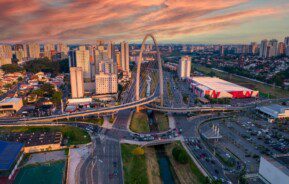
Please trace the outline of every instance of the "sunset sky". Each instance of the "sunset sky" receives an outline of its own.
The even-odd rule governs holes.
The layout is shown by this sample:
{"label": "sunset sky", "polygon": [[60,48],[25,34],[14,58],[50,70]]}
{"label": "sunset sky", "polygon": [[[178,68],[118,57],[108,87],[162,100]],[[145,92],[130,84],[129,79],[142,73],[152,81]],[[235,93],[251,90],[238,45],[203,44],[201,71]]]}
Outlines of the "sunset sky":
{"label": "sunset sky", "polygon": [[131,42],[138,42],[147,33],[151,33],[155,34],[159,42],[166,43],[246,43],[253,41],[259,41],[265,38],[269,39],[276,38],[280,41],[283,41],[284,37],[289,35],[289,0],[0,0],[0,42],[16,42],[27,41],[56,42],[60,41],[70,43],[90,43],[99,38],[116,41],[127,40]]}

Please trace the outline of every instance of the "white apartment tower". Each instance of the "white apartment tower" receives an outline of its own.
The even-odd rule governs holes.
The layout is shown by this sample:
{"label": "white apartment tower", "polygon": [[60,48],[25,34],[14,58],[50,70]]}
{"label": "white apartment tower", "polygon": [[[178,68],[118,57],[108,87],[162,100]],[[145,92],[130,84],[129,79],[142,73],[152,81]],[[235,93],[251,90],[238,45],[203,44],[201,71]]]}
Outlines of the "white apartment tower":
{"label": "white apartment tower", "polygon": [[179,62],[178,71],[179,78],[184,79],[188,77],[190,77],[191,67],[191,57],[187,56],[182,56],[182,57]]}
{"label": "white apartment tower", "polygon": [[80,45],[79,50],[75,50],[75,57],[76,63],[76,67],[81,67],[83,71],[83,76],[85,81],[89,81],[91,80],[91,76],[90,61],[90,55],[89,50],[86,50],[85,46],[81,46]]}
{"label": "white apartment tower", "polygon": [[96,75],[95,76],[95,86],[96,92],[95,90],[96,95],[111,94],[117,93],[117,74],[107,74],[102,72]]}
{"label": "white apartment tower", "polygon": [[269,52],[267,53],[269,53],[268,57],[276,57],[278,52],[278,41],[275,39],[273,39],[269,41]]}
{"label": "white apartment tower", "polygon": [[70,70],[70,74],[71,90],[72,98],[80,98],[84,97],[84,86],[83,71],[81,67],[71,67]]}
{"label": "white apartment tower", "polygon": [[121,69],[124,71],[129,72],[129,44],[126,42],[122,42],[121,45]]}
{"label": "white apartment tower", "polygon": [[262,40],[260,46],[260,55],[259,56],[264,58],[268,57],[268,50],[267,52],[268,48],[268,40],[266,39],[264,40]]}

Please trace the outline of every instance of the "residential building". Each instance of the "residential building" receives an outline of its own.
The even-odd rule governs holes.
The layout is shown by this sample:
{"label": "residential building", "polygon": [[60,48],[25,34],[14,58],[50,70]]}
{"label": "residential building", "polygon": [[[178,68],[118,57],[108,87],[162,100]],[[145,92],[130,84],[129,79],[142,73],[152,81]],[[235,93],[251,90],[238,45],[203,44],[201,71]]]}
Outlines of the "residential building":
{"label": "residential building", "polygon": [[67,56],[68,50],[69,52],[69,47],[65,44],[61,43],[57,43],[59,44],[56,44],[56,51],[59,52],[65,53]]}
{"label": "residential building", "polygon": [[187,56],[182,56],[179,62],[178,71],[179,78],[184,79],[190,77],[191,67],[191,57]]}
{"label": "residential building", "polygon": [[121,45],[121,69],[124,71],[129,72],[129,44],[126,42],[122,42]]}
{"label": "residential building", "polygon": [[0,66],[7,64],[11,64],[12,62],[12,49],[10,45],[0,45]]}
{"label": "residential building", "polygon": [[76,67],[81,67],[83,71],[83,75],[84,81],[91,81],[91,72],[90,61],[90,57],[89,50],[86,50],[85,46],[81,46],[80,45],[79,50],[75,50],[75,55]]}
{"label": "residential building", "polygon": [[277,55],[284,55],[285,53],[285,44],[283,42],[279,42],[278,46],[278,50]]}
{"label": "residential building", "polygon": [[276,57],[278,52],[278,41],[275,39],[273,39],[269,41],[269,52],[268,57]]}
{"label": "residential building", "polygon": [[266,39],[264,40],[262,40],[260,46],[260,55],[258,56],[265,58],[269,56],[267,54],[268,50],[268,40]]}
{"label": "residential building", "polygon": [[250,45],[249,51],[250,50],[249,52],[252,54],[256,54],[257,52],[258,46],[256,42],[252,42]]}
{"label": "residential building", "polygon": [[117,74],[106,74],[102,72],[97,75],[95,75],[95,91],[96,95],[109,94],[117,93]]}
{"label": "residential building", "polygon": [[40,45],[37,43],[29,43],[26,45],[27,53],[27,57],[30,59],[35,59],[40,57]]}
{"label": "residential building", "polygon": [[119,51],[116,51],[115,56],[116,54],[116,60],[117,68],[120,69],[121,69],[121,55]]}
{"label": "residential building", "polygon": [[43,52],[43,56],[48,58],[51,59],[52,57],[53,52],[55,51],[55,47],[54,44],[48,43],[46,44],[44,44],[43,47],[44,51]]}
{"label": "residential building", "polygon": [[108,58],[112,59],[115,63],[116,60],[115,49],[114,43],[110,42],[109,41],[107,48],[107,52]]}
{"label": "residential building", "polygon": [[84,84],[83,73],[83,69],[80,67],[71,67],[70,70],[70,76],[71,88],[71,92],[72,98],[80,98],[84,97]]}

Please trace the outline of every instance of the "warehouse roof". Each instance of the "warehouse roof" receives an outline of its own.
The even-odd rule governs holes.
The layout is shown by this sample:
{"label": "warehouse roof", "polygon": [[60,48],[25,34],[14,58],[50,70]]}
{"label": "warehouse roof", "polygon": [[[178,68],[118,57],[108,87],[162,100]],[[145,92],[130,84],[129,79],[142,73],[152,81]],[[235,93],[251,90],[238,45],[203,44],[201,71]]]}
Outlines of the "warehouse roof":
{"label": "warehouse roof", "polygon": [[192,77],[193,82],[196,83],[205,87],[204,89],[210,90],[221,91],[231,92],[232,91],[252,91],[252,90],[238,85],[221,79],[216,77]]}
{"label": "warehouse roof", "polygon": [[288,113],[287,114],[286,116],[286,110],[287,112],[289,111],[289,107],[287,106],[283,106],[276,104],[272,104],[272,105],[257,107],[258,110],[262,111],[262,112],[272,116],[272,117],[277,118],[281,115],[282,116],[283,116],[287,117]]}
{"label": "warehouse roof", "polygon": [[9,170],[17,158],[23,146],[23,144],[22,143],[12,142],[0,141],[0,170]]}

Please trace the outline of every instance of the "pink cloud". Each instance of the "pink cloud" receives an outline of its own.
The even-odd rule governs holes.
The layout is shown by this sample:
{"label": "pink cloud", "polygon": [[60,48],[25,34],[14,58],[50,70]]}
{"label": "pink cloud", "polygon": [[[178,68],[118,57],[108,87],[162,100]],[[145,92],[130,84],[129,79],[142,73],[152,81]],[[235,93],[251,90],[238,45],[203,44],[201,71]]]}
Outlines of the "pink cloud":
{"label": "pink cloud", "polygon": [[[0,0],[0,41],[11,41],[15,42],[22,41],[55,41],[62,40],[70,42],[77,41],[86,41],[101,38],[118,40],[127,39],[137,39],[150,32],[163,36],[169,35],[176,36],[193,33],[200,33],[222,29],[227,26],[234,25],[238,22],[253,20],[256,17],[270,15],[279,13],[276,8],[254,7],[247,11],[237,7],[250,1],[248,0],[179,0],[123,0],[119,1],[113,0],[103,0],[99,1],[85,0],[24,0]],[[229,14],[226,10],[232,9]]]}

